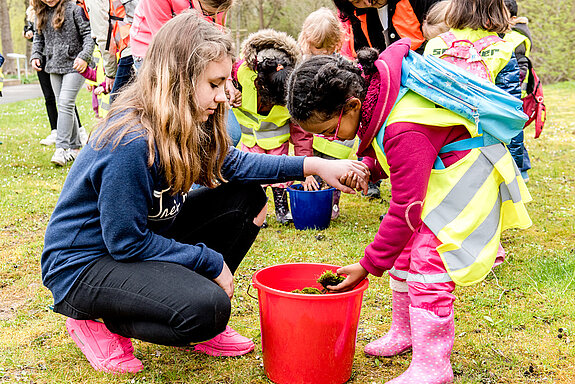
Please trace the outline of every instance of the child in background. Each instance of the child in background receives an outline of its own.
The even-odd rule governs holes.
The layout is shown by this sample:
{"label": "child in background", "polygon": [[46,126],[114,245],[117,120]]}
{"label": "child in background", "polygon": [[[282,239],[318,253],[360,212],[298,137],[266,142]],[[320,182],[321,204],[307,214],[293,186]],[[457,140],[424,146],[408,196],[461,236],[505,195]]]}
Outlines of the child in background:
{"label": "child in background", "polygon": [[[82,145],[78,122],[74,115],[75,101],[79,91],[84,83],[84,79],[77,71],[82,72],[91,60],[94,47],[94,42],[91,36],[90,25],[83,11],[73,0],[31,0],[36,16],[36,30],[34,34],[31,62],[34,69],[38,71],[43,70],[50,75],[50,79],[57,101],[58,109],[56,149],[50,161],[59,166],[63,166],[75,159]],[[41,63],[45,53],[46,63]]]}
{"label": "child in background", "polygon": [[423,22],[422,27],[422,31],[423,35],[426,40],[430,40],[445,32],[449,31],[449,28],[445,22],[445,18],[446,10],[450,3],[450,0],[444,0],[434,4],[429,10]]}
{"label": "child in background", "polygon": [[[96,370],[112,373],[137,372],[143,369],[143,363],[135,357],[131,337],[162,345],[186,346],[194,342],[194,351],[214,356],[240,356],[254,350],[254,343],[228,326],[234,289],[233,275],[256,238],[265,217],[267,199],[260,185],[264,182],[285,182],[317,173],[334,186],[348,192],[353,191],[338,181],[348,175],[355,175],[361,186],[367,172],[361,163],[348,160],[335,162],[312,157],[284,157],[245,153],[231,147],[225,125],[225,84],[231,72],[233,43],[230,36],[191,12],[186,12],[167,22],[153,39],[138,77],[119,94],[106,118],[102,120],[71,168],[47,228],[41,262],[43,281],[54,296],[54,311],[65,316],[68,333]],[[190,191],[192,183],[201,184],[201,188]]]}
{"label": "child in background", "polygon": [[[512,30],[505,35],[504,40],[508,41],[515,46],[515,53],[518,63],[520,71],[520,80],[522,84],[527,84],[529,73],[529,61],[528,57],[531,51],[532,43],[532,39],[528,24],[528,19],[525,17],[518,17],[518,7],[515,0],[504,0],[505,4],[511,15],[511,26]],[[525,181],[529,182],[528,170],[531,169],[531,163],[527,149],[524,144],[524,133],[522,132],[513,139],[508,147],[512,153],[522,153],[522,162],[516,162],[520,170]],[[519,154],[515,158],[519,158]]]}
{"label": "child in background", "polygon": [[[279,155],[289,155],[289,142],[293,143],[295,156],[313,156],[312,146],[313,136],[304,131],[292,121],[289,113],[285,107],[285,85],[289,76],[301,56],[301,52],[295,40],[285,33],[270,29],[266,29],[250,34],[242,44],[241,51],[242,59],[235,64],[232,75],[242,95],[242,103],[240,107],[234,107],[232,111],[241,128],[241,149],[246,152]],[[274,202],[276,218],[279,223],[286,224],[292,221],[286,188],[290,183],[271,184]],[[316,183],[315,178],[311,177],[306,180],[305,186]]]}
{"label": "child in background", "polygon": [[[303,24],[298,39],[298,43],[305,58],[315,55],[332,55],[339,51],[344,37],[341,24],[335,13],[327,8],[323,7],[309,14]],[[350,157],[355,139],[343,141],[331,138],[327,138],[320,135],[314,135],[313,140],[313,148],[314,156],[330,159],[346,159]],[[340,214],[339,202],[341,195],[341,191],[335,190],[333,194],[332,213],[332,219],[336,219]],[[311,184],[310,186],[312,190],[317,189],[317,185]],[[317,181],[321,184],[321,179]]]}
{"label": "child in background", "polygon": [[[505,91],[518,98],[521,98],[520,73],[513,45],[501,39],[498,35],[509,31],[510,17],[503,0],[451,0],[446,8],[445,21],[450,30],[428,41],[424,53],[440,57],[460,66],[465,62],[452,60],[453,55],[459,52],[450,53],[459,41],[467,41],[475,45],[469,48],[467,60],[465,64],[469,67],[477,63],[481,64],[472,68],[481,68],[484,73],[474,73],[492,82]],[[522,162],[522,155],[512,153],[516,163]],[[479,55],[474,55],[472,51],[476,51]]]}
{"label": "child in background", "polygon": [[[380,56],[381,66],[374,66],[379,54],[373,49],[357,52],[363,72],[354,63],[331,56],[315,56],[300,64],[290,78],[287,106],[294,119],[307,131],[343,139],[360,138],[358,154],[369,167],[372,179],[390,178],[391,185],[391,201],[373,242],[366,248],[364,257],[357,263],[339,269],[337,274],[347,274],[345,281],[329,289],[336,292],[352,289],[369,274],[379,276],[389,270],[392,293],[392,324],[388,334],[364,347],[369,355],[394,356],[413,348],[412,361],[407,371],[389,384],[428,383],[440,384],[453,382],[453,375],[450,360],[454,339],[454,289],[456,284],[468,285],[480,282],[489,272],[495,258],[502,228],[525,228],[531,224],[523,203],[529,195],[508,151],[502,143],[464,151],[439,152],[444,145],[477,136],[474,123],[410,91],[396,104],[402,76],[402,63],[410,48],[409,39],[403,39],[389,46]],[[439,156],[447,168],[436,171],[432,167]],[[513,204],[500,204],[501,196],[513,195]],[[482,174],[493,176],[477,179]]]}
{"label": "child in background", "polygon": [[310,13],[304,21],[301,31],[298,38],[298,43],[304,56],[304,59],[311,55],[330,55],[338,51],[341,47],[343,39],[343,32],[339,21],[335,13],[327,8],[323,7],[311,13]]}

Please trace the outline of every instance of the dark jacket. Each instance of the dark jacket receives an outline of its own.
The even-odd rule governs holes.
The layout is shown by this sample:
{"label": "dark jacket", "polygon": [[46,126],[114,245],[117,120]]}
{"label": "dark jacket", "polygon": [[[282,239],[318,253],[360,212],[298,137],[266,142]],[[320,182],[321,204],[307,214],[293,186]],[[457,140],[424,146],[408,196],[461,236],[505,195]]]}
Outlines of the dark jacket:
{"label": "dark jacket", "polygon": [[[384,29],[382,25],[378,14],[378,10],[374,8],[369,8],[359,9],[350,4],[348,0],[339,0],[335,2],[339,9],[342,22],[351,24],[354,36],[354,48],[356,52],[363,47],[369,47],[368,39],[362,29],[362,22],[357,18],[364,15],[370,42],[372,47],[377,49],[381,52],[390,44],[402,38],[410,38],[412,42],[411,48],[422,54],[424,38],[421,31],[421,26],[428,10],[435,3],[440,0],[391,0],[387,2],[389,23],[388,36],[389,40],[386,45],[386,39],[384,35]],[[347,4],[342,7],[339,5],[345,3]]]}
{"label": "dark jacket", "polygon": [[74,60],[78,57],[89,63],[91,62],[93,50],[95,44],[91,36],[90,25],[81,7],[77,6],[73,1],[67,1],[64,22],[59,30],[54,29],[52,23],[55,8],[49,8],[47,14],[47,22],[42,31],[35,30],[31,59],[41,59],[44,55],[47,63],[43,63],[44,69],[47,73],[65,74],[76,72],[73,68]]}

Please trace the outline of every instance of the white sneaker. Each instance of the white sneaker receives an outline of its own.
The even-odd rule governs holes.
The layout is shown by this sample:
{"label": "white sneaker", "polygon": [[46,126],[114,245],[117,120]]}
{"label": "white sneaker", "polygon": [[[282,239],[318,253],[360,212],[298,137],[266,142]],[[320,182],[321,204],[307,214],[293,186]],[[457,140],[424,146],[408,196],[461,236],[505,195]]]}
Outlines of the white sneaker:
{"label": "white sneaker", "polygon": [[80,127],[79,130],[79,136],[82,146],[85,146],[87,142],[89,137],[84,127]]}
{"label": "white sneaker", "polygon": [[71,149],[57,148],[54,153],[51,159],[51,162],[57,165],[61,166],[65,166],[69,162],[73,162],[77,156],[79,150],[75,149]]}
{"label": "white sneaker", "polygon": [[52,130],[50,134],[45,138],[40,140],[40,144],[48,146],[55,145],[56,139],[56,130]]}

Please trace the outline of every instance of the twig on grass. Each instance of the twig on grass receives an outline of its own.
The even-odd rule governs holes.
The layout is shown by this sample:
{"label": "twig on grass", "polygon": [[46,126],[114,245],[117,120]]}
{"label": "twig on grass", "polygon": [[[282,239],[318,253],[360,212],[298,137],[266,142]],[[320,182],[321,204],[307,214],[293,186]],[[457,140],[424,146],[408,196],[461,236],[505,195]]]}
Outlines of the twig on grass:
{"label": "twig on grass", "polygon": [[544,299],[548,299],[538,290],[537,286],[537,282],[533,279],[531,275],[527,274],[527,276],[531,279],[533,283],[533,287],[538,294]]}
{"label": "twig on grass", "polygon": [[491,273],[492,273],[495,279],[495,282],[498,288],[502,290],[502,291],[498,299],[498,302],[500,302],[504,294],[511,291],[511,289],[506,289],[502,287],[499,283],[499,281],[493,269],[491,269]]}

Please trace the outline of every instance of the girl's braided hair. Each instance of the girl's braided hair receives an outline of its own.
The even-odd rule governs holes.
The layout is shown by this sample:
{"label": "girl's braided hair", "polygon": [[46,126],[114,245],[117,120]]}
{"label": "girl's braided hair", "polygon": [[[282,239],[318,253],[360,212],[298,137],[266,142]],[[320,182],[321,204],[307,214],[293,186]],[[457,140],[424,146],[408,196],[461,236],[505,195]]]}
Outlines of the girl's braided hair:
{"label": "girl's braided hair", "polygon": [[287,107],[291,115],[296,121],[303,122],[313,119],[326,120],[331,118],[339,113],[350,97],[356,97],[363,101],[365,97],[369,83],[362,77],[362,70],[368,75],[375,71],[374,61],[377,57],[377,51],[369,52],[358,51],[359,66],[339,55],[323,55],[313,56],[306,60],[295,69],[290,78],[288,84]]}
{"label": "girl's braided hair", "polygon": [[286,91],[286,84],[290,75],[293,70],[292,62],[282,57],[274,57],[272,58],[266,58],[260,62],[257,63],[257,77],[254,83],[257,89],[260,98],[263,104],[268,105],[285,105]]}

